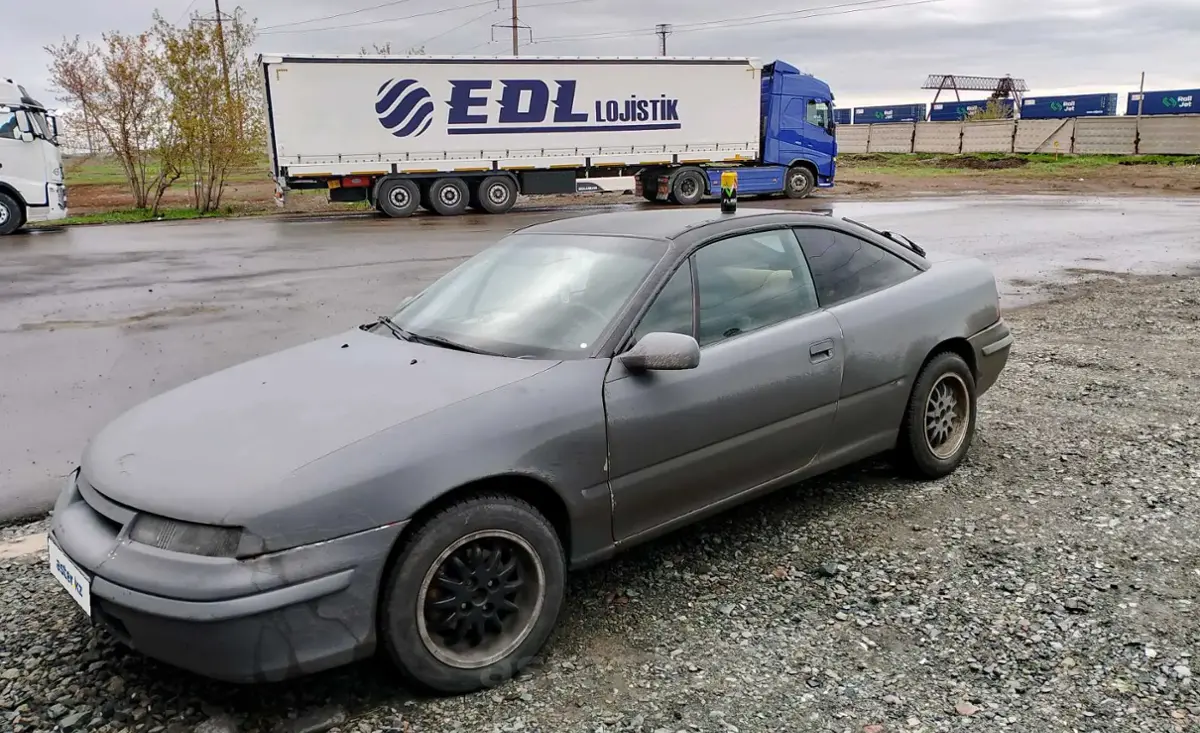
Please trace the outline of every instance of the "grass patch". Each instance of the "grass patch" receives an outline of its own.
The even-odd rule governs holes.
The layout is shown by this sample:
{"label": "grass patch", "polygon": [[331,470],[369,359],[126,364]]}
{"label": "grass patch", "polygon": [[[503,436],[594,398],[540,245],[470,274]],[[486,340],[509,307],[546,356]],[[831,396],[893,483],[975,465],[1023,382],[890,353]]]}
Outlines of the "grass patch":
{"label": "grass patch", "polygon": [[104,212],[71,216],[54,221],[29,224],[30,228],[78,225],[139,223],[143,222],[225,217],[255,213],[249,210],[240,210],[230,206],[226,206],[213,211],[202,213],[193,208],[163,208],[154,217],[149,209],[120,209]]}
{"label": "grass patch", "polygon": [[[127,182],[122,167],[116,159],[110,156],[69,156],[64,161],[65,181],[67,185],[126,185]],[[268,175],[269,165],[265,157],[253,167],[231,172],[228,181],[234,183],[269,181]],[[191,184],[182,178],[174,183],[173,188],[187,187]],[[151,169],[151,175],[155,174],[157,170]]]}
{"label": "grass patch", "polygon": [[1140,156],[983,153],[963,154],[914,153],[900,154],[869,153],[839,155],[839,166],[852,171],[880,173],[918,177],[932,177],[950,175],[986,175],[999,170],[1011,175],[1029,176],[1063,174],[1074,174],[1122,166],[1146,165],[1183,166],[1200,165],[1200,155],[1148,155]]}

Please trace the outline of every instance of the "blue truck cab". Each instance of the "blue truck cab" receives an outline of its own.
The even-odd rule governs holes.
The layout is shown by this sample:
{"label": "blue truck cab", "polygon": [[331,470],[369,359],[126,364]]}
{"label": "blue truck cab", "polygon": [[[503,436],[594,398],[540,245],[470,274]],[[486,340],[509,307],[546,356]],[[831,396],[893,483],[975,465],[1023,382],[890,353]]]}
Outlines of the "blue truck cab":
{"label": "blue truck cab", "polygon": [[637,190],[648,200],[687,205],[696,203],[703,197],[720,196],[722,172],[733,170],[737,173],[738,195],[764,195],[783,194],[791,198],[805,198],[817,188],[827,188],[834,185],[837,149],[832,90],[827,83],[785,62],[777,60],[763,66],[761,78],[759,159],[733,163],[643,169],[637,172]]}

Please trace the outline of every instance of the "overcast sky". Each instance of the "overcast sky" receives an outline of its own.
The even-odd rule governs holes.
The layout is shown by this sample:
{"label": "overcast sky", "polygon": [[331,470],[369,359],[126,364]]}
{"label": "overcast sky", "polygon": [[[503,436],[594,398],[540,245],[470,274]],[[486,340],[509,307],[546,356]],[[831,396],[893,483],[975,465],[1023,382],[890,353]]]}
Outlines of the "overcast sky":
{"label": "overcast sky", "polygon": [[[1140,72],[1147,72],[1147,89],[1200,88],[1200,54],[1195,43],[1200,24],[1200,0],[935,0],[903,7],[883,8],[914,0],[759,0],[753,3],[721,0],[520,0],[520,21],[531,27],[534,44],[522,47],[522,55],[656,55],[655,23],[676,24],[667,46],[671,55],[725,55],[783,59],[831,83],[838,105],[929,102],[933,94],[919,88],[930,73],[1025,77],[1033,94],[1136,91]],[[225,10],[240,4],[263,30],[256,50],[289,53],[356,53],[363,44],[390,42],[397,51],[423,43],[430,54],[508,54],[511,32],[489,27],[509,19],[509,0],[245,0],[225,0]],[[97,41],[104,30],[135,32],[148,28],[155,7],[170,21],[183,20],[187,10],[213,11],[208,0],[104,0],[54,0],[50,2],[4,2],[0,32],[0,76],[12,77],[45,103],[52,105],[43,46],[77,34]],[[613,32],[605,38],[554,38]],[[340,13],[343,17],[294,24]],[[384,5],[358,14],[350,11]]]}

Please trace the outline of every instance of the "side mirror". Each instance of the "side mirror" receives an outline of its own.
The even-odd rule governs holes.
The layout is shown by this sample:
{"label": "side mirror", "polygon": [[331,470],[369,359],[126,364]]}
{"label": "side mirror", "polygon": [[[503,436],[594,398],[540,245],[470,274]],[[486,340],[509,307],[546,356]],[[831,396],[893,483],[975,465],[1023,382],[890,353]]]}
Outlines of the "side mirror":
{"label": "side mirror", "polygon": [[34,136],[32,132],[24,131],[20,131],[19,135],[21,141],[29,143],[34,141]]}
{"label": "side mirror", "polygon": [[682,334],[665,332],[653,332],[645,335],[629,350],[618,357],[623,365],[634,371],[659,370],[683,370],[697,368],[700,360],[700,350],[698,342],[691,336]]}

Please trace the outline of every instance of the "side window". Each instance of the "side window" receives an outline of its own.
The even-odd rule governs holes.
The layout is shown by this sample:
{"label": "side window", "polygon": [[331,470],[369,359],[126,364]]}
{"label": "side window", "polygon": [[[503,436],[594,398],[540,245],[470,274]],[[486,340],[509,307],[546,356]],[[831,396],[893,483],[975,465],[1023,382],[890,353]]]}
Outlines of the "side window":
{"label": "side window", "polygon": [[812,273],[821,305],[827,307],[860,295],[903,282],[917,273],[917,268],[895,255],[865,240],[833,230],[820,228],[801,228],[796,230]]}
{"label": "side window", "polygon": [[0,111],[0,138],[9,139],[19,139],[19,129],[15,112],[10,112],[5,113]]}
{"label": "side window", "polygon": [[808,100],[806,120],[812,124],[824,128],[828,127],[830,119],[830,104],[825,101]]}
{"label": "side window", "polygon": [[689,265],[685,262],[672,276],[658,294],[634,332],[634,342],[641,339],[645,334],[653,332],[667,332],[693,335],[693,299],[691,274]]}
{"label": "side window", "polygon": [[707,245],[694,255],[699,291],[699,344],[703,346],[778,323],[815,310],[819,306],[807,263],[791,230],[783,229],[736,236]]}

